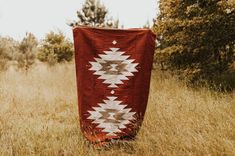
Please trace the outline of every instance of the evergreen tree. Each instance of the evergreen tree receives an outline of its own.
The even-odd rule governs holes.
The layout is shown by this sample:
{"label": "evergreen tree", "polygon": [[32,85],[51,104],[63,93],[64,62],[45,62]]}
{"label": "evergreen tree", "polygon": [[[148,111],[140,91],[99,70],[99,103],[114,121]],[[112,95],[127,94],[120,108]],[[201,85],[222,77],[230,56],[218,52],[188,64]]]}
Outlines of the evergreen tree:
{"label": "evergreen tree", "polygon": [[18,50],[19,48],[18,53],[17,52],[14,56],[17,62],[18,62],[18,66],[19,68],[23,68],[27,71],[31,65],[33,65],[35,61],[35,57],[37,50],[38,42],[35,36],[31,33],[26,33],[26,37],[24,37],[22,41],[19,43]]}
{"label": "evergreen tree", "polygon": [[113,20],[112,18],[108,18],[107,16],[108,12],[106,8],[103,4],[101,4],[99,0],[86,0],[81,10],[77,11],[77,13],[78,21],[76,21],[72,23],[69,24],[70,26],[75,27],[81,25],[96,27],[107,27],[118,28],[119,24],[119,21],[117,20]]}
{"label": "evergreen tree", "polygon": [[12,38],[6,37],[0,37],[0,71],[3,70],[7,69],[8,65],[9,62],[13,60],[14,60],[15,53],[19,52],[18,51],[18,47],[19,43]]}

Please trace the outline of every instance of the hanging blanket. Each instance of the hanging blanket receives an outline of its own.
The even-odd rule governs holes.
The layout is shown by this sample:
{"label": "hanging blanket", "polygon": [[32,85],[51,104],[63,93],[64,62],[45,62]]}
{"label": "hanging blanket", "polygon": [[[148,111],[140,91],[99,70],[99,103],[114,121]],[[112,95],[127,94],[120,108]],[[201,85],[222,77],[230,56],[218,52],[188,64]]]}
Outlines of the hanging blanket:
{"label": "hanging blanket", "polygon": [[113,139],[133,139],[137,133],[143,120],[147,104],[148,98],[153,57],[155,46],[155,36],[149,29],[130,29],[126,30],[112,29],[103,29],[87,27],[77,27],[73,29],[74,39],[77,83],[78,99],[79,113],[81,129],[85,137],[90,141],[94,143],[107,142]]}

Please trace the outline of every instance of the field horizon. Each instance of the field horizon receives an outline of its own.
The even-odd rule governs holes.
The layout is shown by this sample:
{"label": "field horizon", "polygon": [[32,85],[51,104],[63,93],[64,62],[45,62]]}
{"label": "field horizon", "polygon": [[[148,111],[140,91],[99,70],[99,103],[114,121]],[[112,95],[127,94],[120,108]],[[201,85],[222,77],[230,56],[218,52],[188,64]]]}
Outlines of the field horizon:
{"label": "field horizon", "polygon": [[135,140],[128,142],[121,142],[108,149],[96,149],[86,141],[80,131],[78,114],[76,84],[75,68],[74,63],[61,64],[51,67],[41,64],[35,66],[27,72],[19,71],[12,69],[6,71],[0,72],[0,155],[4,156],[19,155],[54,155],[63,156],[112,155],[112,156],[129,155],[145,156],[167,155],[235,155],[235,92],[231,93],[220,93],[211,91],[207,88],[195,89],[190,88],[183,82],[178,80],[168,73],[157,70],[152,71],[151,85],[148,106],[143,124]]}

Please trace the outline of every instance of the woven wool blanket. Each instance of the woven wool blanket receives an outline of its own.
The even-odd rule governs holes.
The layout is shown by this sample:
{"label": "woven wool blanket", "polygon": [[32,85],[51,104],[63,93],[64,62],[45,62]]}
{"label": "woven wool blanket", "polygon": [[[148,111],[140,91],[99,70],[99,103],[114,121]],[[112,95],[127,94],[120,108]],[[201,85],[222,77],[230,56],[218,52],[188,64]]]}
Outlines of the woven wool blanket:
{"label": "woven wool blanket", "polygon": [[150,29],[109,29],[85,27],[77,27],[73,29],[74,38],[75,54],[77,85],[79,113],[81,130],[85,137],[90,141],[94,143],[104,142],[108,142],[113,139],[133,139],[138,131],[144,118],[149,92],[151,71],[155,46],[155,36]]}

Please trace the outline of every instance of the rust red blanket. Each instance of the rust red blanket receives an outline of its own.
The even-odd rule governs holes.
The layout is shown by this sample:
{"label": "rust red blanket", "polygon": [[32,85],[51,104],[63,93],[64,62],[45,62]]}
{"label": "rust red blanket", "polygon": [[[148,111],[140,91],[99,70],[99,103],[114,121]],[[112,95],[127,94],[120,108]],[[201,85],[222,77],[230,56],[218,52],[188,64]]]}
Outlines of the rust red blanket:
{"label": "rust red blanket", "polygon": [[82,132],[88,140],[95,143],[96,142],[109,141],[114,138],[121,139],[132,139],[138,131],[143,120],[147,104],[148,98],[153,57],[155,46],[155,36],[149,29],[130,29],[126,30],[110,29],[102,29],[86,27],[78,27],[73,29],[74,37],[77,84],[80,123]]}

